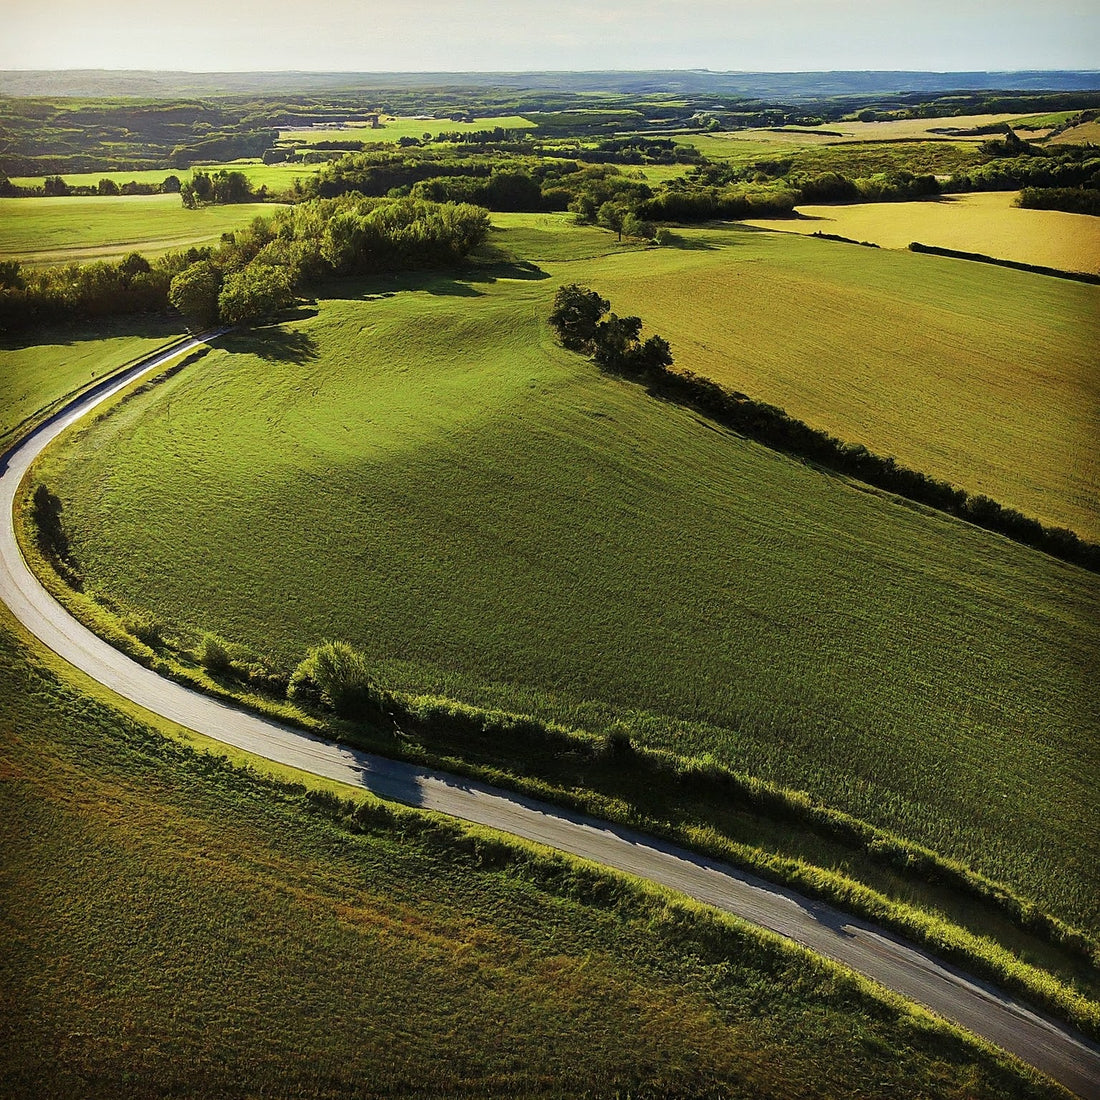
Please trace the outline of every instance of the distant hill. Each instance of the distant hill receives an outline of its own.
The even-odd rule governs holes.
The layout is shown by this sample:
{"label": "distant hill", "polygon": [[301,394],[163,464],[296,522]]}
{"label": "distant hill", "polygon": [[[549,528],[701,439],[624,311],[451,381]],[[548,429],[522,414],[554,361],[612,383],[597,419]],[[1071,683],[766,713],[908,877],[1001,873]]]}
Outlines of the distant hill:
{"label": "distant hill", "polygon": [[412,73],[284,72],[197,73],[132,70],[0,70],[0,94],[12,96],[119,96],[172,97],[184,95],[264,94],[409,87],[493,88],[570,91],[715,93],[796,99],[852,94],[989,90],[1008,91],[1072,91],[1100,89],[1100,71],[1026,71],[974,72],[859,71],[762,73],[697,70],[586,72],[434,72]]}

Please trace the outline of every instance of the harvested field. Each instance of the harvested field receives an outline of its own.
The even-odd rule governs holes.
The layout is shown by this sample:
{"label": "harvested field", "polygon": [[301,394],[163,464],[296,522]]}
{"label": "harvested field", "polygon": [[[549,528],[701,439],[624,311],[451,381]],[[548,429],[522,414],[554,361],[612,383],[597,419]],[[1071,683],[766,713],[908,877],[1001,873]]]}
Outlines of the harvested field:
{"label": "harvested field", "polygon": [[756,227],[808,234],[818,232],[835,234],[893,249],[906,249],[911,241],[1069,271],[1100,272],[1100,219],[1057,211],[1022,209],[1015,206],[1016,192],[988,192],[942,196],[937,199],[910,202],[815,205],[798,207],[798,219],[755,219],[745,223]]}

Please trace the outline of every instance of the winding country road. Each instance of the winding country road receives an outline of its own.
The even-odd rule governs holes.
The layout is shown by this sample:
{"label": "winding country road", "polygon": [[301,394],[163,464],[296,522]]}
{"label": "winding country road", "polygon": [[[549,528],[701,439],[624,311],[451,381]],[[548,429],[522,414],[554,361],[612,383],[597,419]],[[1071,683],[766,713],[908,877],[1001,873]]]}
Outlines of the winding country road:
{"label": "winding country road", "polygon": [[1011,996],[940,961],[922,949],[868,923],[712,860],[631,831],[475,782],[356,751],[236,709],[167,680],[137,664],[84,628],[47,594],[27,568],[15,541],[12,511],[19,483],[36,456],[61,432],[95,406],[139,378],[204,345],[201,337],[143,362],[77,398],[0,459],[0,597],[30,632],[64,659],[124,697],[179,724],[265,758],[369,790],[379,796],[502,830],[671,887],[693,898],[732,913],[842,963],[1018,1056],[1088,1100],[1100,1100],[1100,1048],[1062,1025],[1034,1012]]}

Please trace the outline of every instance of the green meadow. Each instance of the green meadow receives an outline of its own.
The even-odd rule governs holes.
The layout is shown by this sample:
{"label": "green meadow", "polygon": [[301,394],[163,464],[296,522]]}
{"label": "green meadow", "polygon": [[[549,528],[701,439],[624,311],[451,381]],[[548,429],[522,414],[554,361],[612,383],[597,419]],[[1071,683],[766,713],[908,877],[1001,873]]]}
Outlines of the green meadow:
{"label": "green meadow", "polygon": [[100,325],[95,330],[59,328],[36,333],[33,341],[14,339],[0,340],[0,450],[11,442],[18,430],[27,426],[41,413],[48,412],[64,398],[81,390],[125,364],[155,350],[181,333],[182,325],[169,319],[149,318],[136,323],[131,320]]}
{"label": "green meadow", "polygon": [[[788,459],[609,377],[556,345],[544,320],[558,282],[588,280],[624,311],[640,311],[641,284],[676,286],[683,302],[705,303],[697,266],[709,257],[715,278],[741,275],[731,309],[802,279],[833,307],[888,282],[914,339],[950,340],[949,311],[935,311],[921,258],[899,253],[861,276],[849,257],[880,254],[750,232],[685,235],[685,248],[638,250],[557,219],[519,218],[493,239],[531,264],[494,263],[454,276],[417,276],[336,287],[296,321],[227,338],[202,360],[112,412],[55,455],[42,474],[64,501],[64,520],[89,589],[183,629],[216,631],[292,667],[309,643],[336,636],[367,651],[388,686],[536,714],[597,731],[625,719],[638,743],[717,761],[811,795],[970,865],[1094,932],[1099,928],[1096,683],[1087,670],[1098,643],[1098,578],[985,532]],[[853,356],[885,318],[870,311],[847,329]],[[754,339],[750,328],[702,311],[718,340]],[[1032,340],[1040,311],[1024,314],[1017,294],[1015,340]],[[995,298],[974,267],[956,289]],[[976,347],[993,342],[978,313],[968,316]],[[908,337],[890,329],[895,349]]]}
{"label": "green meadow", "polygon": [[177,194],[145,196],[89,197],[57,197],[0,199],[0,260],[16,259],[29,266],[116,259],[136,250],[150,256],[217,242],[223,233],[244,227],[257,215],[270,215],[273,206],[262,204],[242,204],[187,210]]}
{"label": "green meadow", "polygon": [[242,771],[189,746],[178,730],[150,727],[139,715],[114,709],[108,692],[65,675],[52,655],[25,647],[6,612],[0,624],[0,882],[5,948],[0,958],[0,1087],[6,1096],[158,1097],[356,1096],[796,1095],[823,1098],[899,1096],[917,1079],[928,1098],[1040,1098],[1063,1094],[1033,1073],[801,953],[742,925],[564,857],[409,811],[394,811],[367,797],[355,805],[264,772]]}

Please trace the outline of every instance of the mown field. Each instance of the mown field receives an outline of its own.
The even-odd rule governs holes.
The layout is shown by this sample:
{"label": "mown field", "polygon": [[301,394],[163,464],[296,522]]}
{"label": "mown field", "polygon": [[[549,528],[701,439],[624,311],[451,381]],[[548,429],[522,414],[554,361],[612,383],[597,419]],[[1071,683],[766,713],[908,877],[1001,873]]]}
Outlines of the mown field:
{"label": "mown field", "polygon": [[492,1095],[567,1096],[653,1091],[675,1095],[871,1097],[904,1092],[917,1080],[928,1097],[1037,1097],[1062,1093],[902,1007],[887,1006],[826,967],[743,928],[564,860],[405,812],[394,816],[371,800],[353,822],[341,821],[298,788],[243,773],[190,749],[59,677],[55,660],[22,647],[5,613],[0,629],[0,883],[6,948],[0,956],[0,1089],[9,1097],[312,1096]]}
{"label": "mown field", "polygon": [[[960,523],[888,499],[774,454],[653,399],[554,346],[544,321],[555,286],[564,278],[591,278],[626,309],[627,265],[655,300],[677,274],[706,319],[709,299],[691,265],[705,257],[740,288],[780,302],[796,266],[833,310],[861,286],[878,288],[874,320],[903,283],[924,337],[950,341],[952,313],[923,299],[916,257],[858,250],[886,265],[846,269],[843,247],[760,234],[715,235],[716,246],[567,261],[569,241],[588,257],[596,231],[564,231],[552,220],[518,229],[512,242],[553,276],[499,268],[465,277],[377,281],[323,300],[316,316],[228,341],[204,360],[112,414],[47,469],[89,586],[171,623],[217,632],[292,665],[315,640],[340,637],[366,649],[389,685],[540,714],[594,730],[625,717],[639,741],[689,755],[709,753],[739,769],[798,788],[1001,878],[1075,923],[1098,929],[1096,684],[1087,671],[1097,644],[1097,578]],[[1014,311],[1017,342],[1056,299],[1035,301],[943,266],[935,282],[949,294],[970,287],[965,312],[972,342],[995,343],[973,332],[978,287]]]}
{"label": "mown field", "polygon": [[383,115],[378,130],[364,124],[332,128],[322,127],[279,131],[280,144],[295,143],[313,144],[317,142],[352,141],[395,143],[402,137],[422,138],[425,133],[435,135],[444,132],[468,133],[500,127],[507,130],[532,129],[537,124],[521,116],[487,117],[468,122],[459,122],[448,119],[398,117]]}
{"label": "mown field", "polygon": [[19,427],[26,424],[41,410],[47,410],[58,400],[85,387],[125,363],[153,351],[180,333],[182,324],[165,319],[154,318],[100,325],[93,333],[88,330],[53,329],[36,333],[33,338],[0,340],[0,450],[10,443]]}
{"label": "mown field", "polygon": [[942,196],[935,200],[894,203],[808,205],[798,207],[799,219],[751,219],[745,224],[782,231],[809,234],[816,232],[831,233],[893,249],[905,249],[911,241],[1069,271],[1100,273],[1100,218],[1058,211],[1022,209],[1015,206],[1016,192],[988,192]]}
{"label": "mown field", "polygon": [[269,215],[274,208],[268,204],[244,204],[185,209],[178,194],[145,196],[91,197],[59,197],[0,199],[0,260],[17,259],[27,265],[44,265],[120,258],[134,249],[150,256],[218,241],[222,233],[246,226],[257,214]]}

